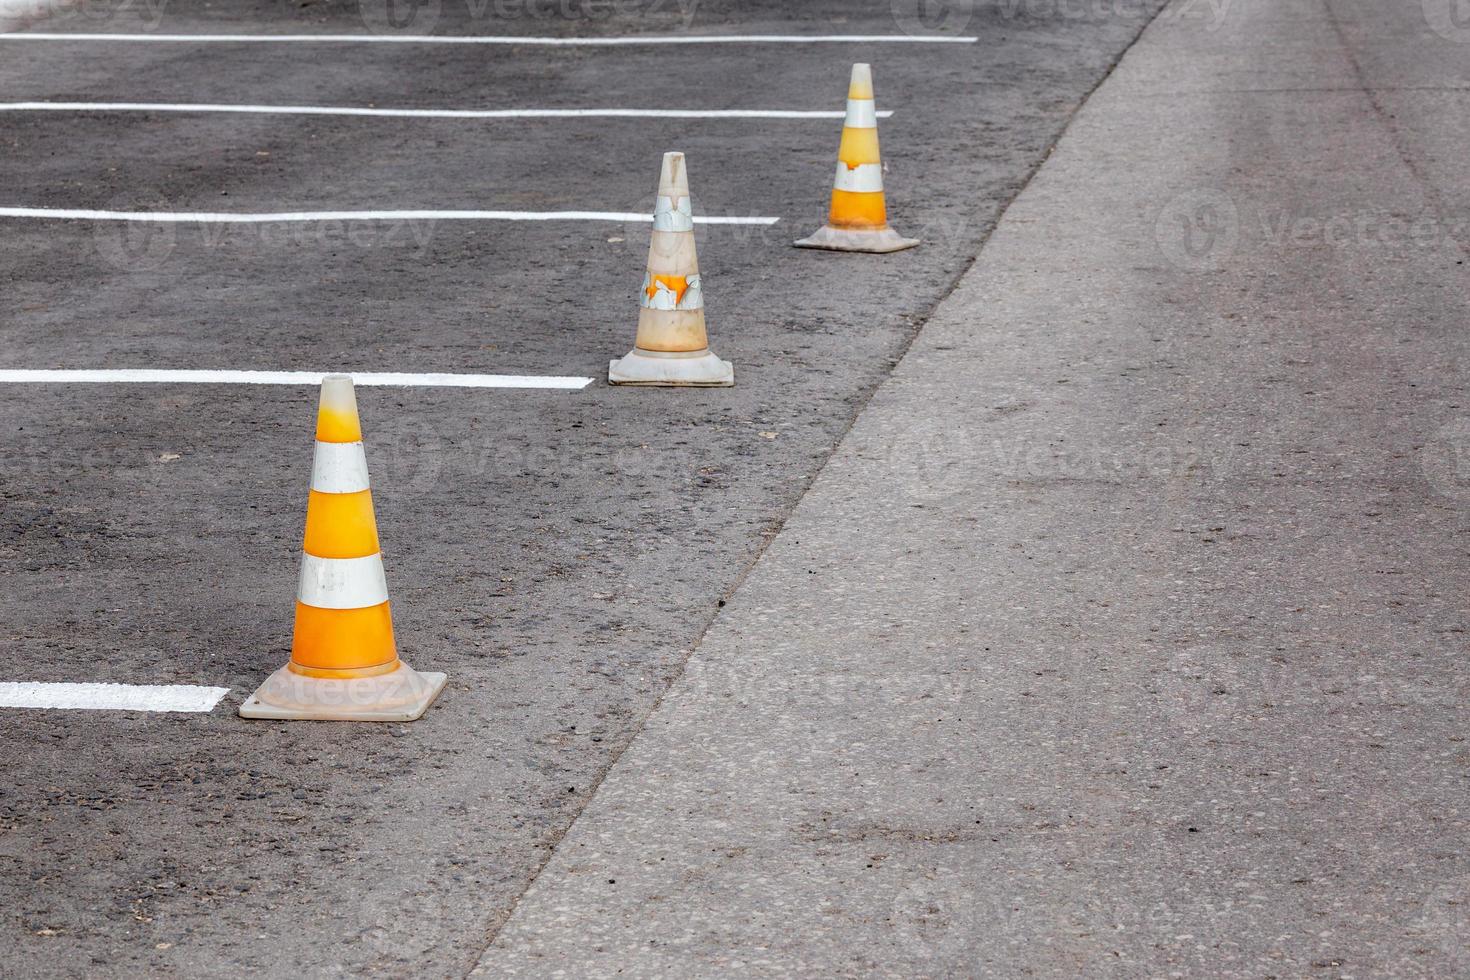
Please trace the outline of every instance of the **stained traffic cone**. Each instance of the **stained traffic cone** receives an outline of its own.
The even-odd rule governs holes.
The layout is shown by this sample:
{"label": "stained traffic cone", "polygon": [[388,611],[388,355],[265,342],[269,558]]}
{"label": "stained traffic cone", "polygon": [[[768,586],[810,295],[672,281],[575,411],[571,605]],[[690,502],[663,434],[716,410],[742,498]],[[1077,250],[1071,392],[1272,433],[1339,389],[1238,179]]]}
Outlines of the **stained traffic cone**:
{"label": "stained traffic cone", "polygon": [[670,152],[663,156],[647,270],[640,299],[641,307],[634,350],[623,358],[610,362],[609,383],[616,385],[677,386],[730,386],[735,383],[732,363],[719,359],[709,350],[684,153]]}
{"label": "stained traffic cone", "polygon": [[411,721],[420,717],[445,685],[445,674],[415,672],[397,656],[358,412],[351,377],[331,374],[323,380],[317,421],[316,444],[296,607],[295,628],[290,663],[276,671],[240,708],[241,717],[268,719]]}
{"label": "stained traffic cone", "polygon": [[845,123],[840,145],[828,224],[809,237],[793,243],[798,247],[858,252],[887,253],[910,248],[920,244],[919,240],[902,237],[889,226],[886,213],[875,104],[870,65],[859,63],[852,67]]}

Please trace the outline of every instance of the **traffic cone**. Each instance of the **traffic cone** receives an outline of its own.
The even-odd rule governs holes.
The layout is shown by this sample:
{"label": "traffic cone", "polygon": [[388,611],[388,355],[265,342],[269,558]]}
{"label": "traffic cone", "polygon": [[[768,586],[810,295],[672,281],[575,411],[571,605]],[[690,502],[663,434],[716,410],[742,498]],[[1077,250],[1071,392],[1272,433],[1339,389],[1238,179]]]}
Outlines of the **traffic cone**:
{"label": "traffic cone", "polygon": [[840,145],[828,224],[809,237],[793,243],[798,247],[857,252],[886,253],[910,248],[920,244],[919,240],[902,237],[890,227],[887,220],[877,126],[877,120],[870,65],[859,63],[852,67],[845,123]]}
{"label": "traffic cone", "polygon": [[421,716],[446,684],[444,673],[417,673],[397,656],[358,412],[351,377],[331,374],[321,384],[315,451],[296,607],[291,661],[274,673],[239,709],[244,718],[295,720],[413,721]]}
{"label": "traffic cone", "polygon": [[709,350],[684,153],[671,152],[664,154],[655,210],[653,229],[634,350],[621,359],[610,362],[609,383],[616,385],[674,386],[733,386],[734,373],[732,364],[717,357]]}

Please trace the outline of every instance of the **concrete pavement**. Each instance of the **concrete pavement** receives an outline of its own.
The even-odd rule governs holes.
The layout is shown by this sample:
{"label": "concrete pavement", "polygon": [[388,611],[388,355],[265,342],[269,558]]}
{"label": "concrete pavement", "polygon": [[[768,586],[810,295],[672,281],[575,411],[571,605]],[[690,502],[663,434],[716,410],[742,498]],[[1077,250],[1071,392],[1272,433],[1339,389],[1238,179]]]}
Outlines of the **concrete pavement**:
{"label": "concrete pavement", "polygon": [[1225,5],[1175,4],[1153,24],[1087,105],[861,417],[555,852],[478,967],[482,976],[977,976],[1444,977],[1470,974],[1465,642],[1470,483],[1470,301],[1465,263],[1470,189],[1463,172],[1470,46],[1430,2],[1236,0]]}

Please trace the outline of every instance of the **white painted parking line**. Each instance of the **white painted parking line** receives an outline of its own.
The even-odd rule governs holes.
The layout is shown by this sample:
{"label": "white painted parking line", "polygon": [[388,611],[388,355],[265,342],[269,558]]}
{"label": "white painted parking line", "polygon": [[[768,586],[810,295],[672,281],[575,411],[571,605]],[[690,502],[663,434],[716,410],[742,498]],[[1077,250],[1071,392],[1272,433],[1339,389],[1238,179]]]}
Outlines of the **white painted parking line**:
{"label": "white painted parking line", "polygon": [[[295,385],[319,385],[328,372],[280,371],[122,369],[0,369],[0,383],[135,383]],[[581,390],[593,381],[590,377],[427,373],[361,373],[349,372],[357,386],[500,388]]]}
{"label": "white painted parking line", "polygon": [[[0,207],[0,217],[72,220],[149,222],[158,223],[203,223],[254,224],[280,222],[362,221],[368,220],[401,221],[477,220],[484,221],[558,221],[653,222],[653,215],[642,212],[560,211],[546,212],[483,210],[401,210],[235,213],[199,212],[144,212],[18,207]],[[692,219],[697,224],[720,225],[774,225],[780,217],[697,216]]]}
{"label": "white painted parking line", "polygon": [[19,708],[141,711],[154,712],[210,712],[228,692],[229,688],[186,685],[137,685],[101,683],[0,682],[0,708]]}
{"label": "white painted parking line", "polygon": [[[217,113],[487,120],[504,119],[617,118],[720,119],[843,119],[845,111],[732,109],[723,110],[590,108],[566,109],[511,109],[491,110],[263,105],[74,102],[0,102],[0,112],[92,112]],[[877,112],[879,118],[891,118],[892,110]]]}
{"label": "white painted parking line", "polygon": [[596,37],[551,37],[349,34],[193,34],[10,32],[0,34],[0,41],[61,41],[159,43],[348,43],[591,46],[722,44],[933,43],[976,43],[978,37],[896,34],[874,35],[643,35]]}

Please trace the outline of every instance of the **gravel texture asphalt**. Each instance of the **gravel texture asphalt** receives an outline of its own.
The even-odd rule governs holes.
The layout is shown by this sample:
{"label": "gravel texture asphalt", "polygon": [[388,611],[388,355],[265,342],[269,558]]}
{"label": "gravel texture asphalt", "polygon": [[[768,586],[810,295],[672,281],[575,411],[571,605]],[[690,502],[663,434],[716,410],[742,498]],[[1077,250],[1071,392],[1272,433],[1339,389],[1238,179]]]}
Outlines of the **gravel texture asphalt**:
{"label": "gravel texture asphalt", "polygon": [[[773,229],[704,228],[699,239],[714,348],[737,365],[738,387],[725,391],[562,391],[360,390],[400,647],[412,664],[450,674],[442,701],[411,727],[242,723],[233,709],[286,655],[314,417],[311,389],[210,386],[0,387],[0,617],[8,680],[215,684],[233,691],[213,714],[175,716],[6,711],[0,789],[1,974],[30,977],[93,975],[456,976],[471,970],[511,908],[674,678],[716,613],[1076,110],[1156,9],[1150,2],[1087,10],[997,2],[938,26],[980,36],[978,45],[786,45],[583,48],[0,42],[0,89],[8,100],[231,102],[447,107],[588,106],[840,109],[850,62],[875,64],[893,221],[925,247],[885,258],[793,251],[788,243],[821,223],[840,123],[835,121],[447,121],[183,115],[0,114],[0,205],[222,211],[397,208],[650,209],[661,151],[685,150],[699,212],[782,217]],[[467,223],[162,228],[0,219],[5,308],[0,315],[0,365],[502,372],[596,376],[631,345],[648,225]],[[461,34],[894,33],[912,25],[904,3],[655,2],[608,16],[531,18],[532,8],[445,3],[414,28]],[[174,3],[165,7],[66,7],[33,30],[362,32],[355,5]]]}

